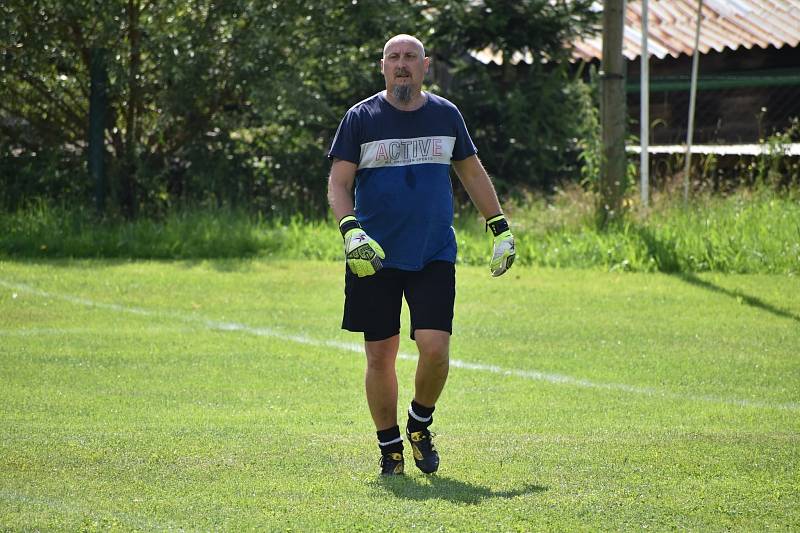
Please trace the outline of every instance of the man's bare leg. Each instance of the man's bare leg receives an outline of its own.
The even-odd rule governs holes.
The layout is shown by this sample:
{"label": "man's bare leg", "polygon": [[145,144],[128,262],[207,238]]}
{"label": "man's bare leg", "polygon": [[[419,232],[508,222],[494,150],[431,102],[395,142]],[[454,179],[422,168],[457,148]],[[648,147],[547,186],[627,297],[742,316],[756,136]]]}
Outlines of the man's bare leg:
{"label": "man's bare leg", "polygon": [[444,387],[449,369],[449,349],[450,333],[438,330],[415,330],[415,338],[419,352],[419,356],[415,380],[415,390],[414,399],[411,403],[406,431],[413,453],[416,466],[424,473],[433,473],[439,469],[439,456],[433,444],[428,427],[433,422],[432,417],[435,405]]}
{"label": "man's bare leg", "polygon": [[398,386],[395,366],[399,345],[399,334],[380,341],[365,341],[367,364],[365,380],[366,395],[371,415],[375,424],[376,430],[383,430],[397,425],[397,416]]}
{"label": "man's bare leg", "polygon": [[417,403],[429,407],[433,407],[438,399],[444,387],[449,371],[449,350],[450,334],[444,331],[436,330],[415,330],[415,338],[419,352],[419,358],[417,366],[415,381],[415,393],[414,398]]}

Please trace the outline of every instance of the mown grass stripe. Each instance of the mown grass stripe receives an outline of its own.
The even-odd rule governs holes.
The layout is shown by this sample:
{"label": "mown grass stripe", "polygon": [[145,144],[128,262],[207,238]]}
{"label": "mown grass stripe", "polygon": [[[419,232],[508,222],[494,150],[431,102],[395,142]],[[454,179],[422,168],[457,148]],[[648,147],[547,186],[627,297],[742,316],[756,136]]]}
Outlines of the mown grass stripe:
{"label": "mown grass stripe", "polygon": [[[302,335],[288,333],[271,328],[250,326],[242,323],[221,321],[179,313],[174,311],[159,311],[111,303],[98,302],[77,296],[47,292],[26,284],[16,283],[0,279],[0,285],[7,288],[46,298],[56,299],[79,305],[148,317],[168,318],[202,326],[210,330],[237,332],[283,340],[311,346],[328,347],[361,354],[364,347],[359,343],[350,343],[333,340],[321,340]],[[719,397],[712,395],[683,394],[652,388],[619,383],[602,383],[572,376],[533,370],[509,369],[494,365],[450,359],[451,367],[546,382],[551,384],[575,386],[581,388],[614,391],[674,400],[715,403],[751,408],[774,409],[795,411],[800,409],[800,402],[777,403],[758,400]],[[417,361],[417,355],[401,352],[397,355],[401,360]]]}
{"label": "mown grass stripe", "polygon": [[0,501],[5,501],[11,503],[46,508],[56,512],[74,516],[82,517],[86,520],[95,520],[96,524],[83,523],[84,530],[126,528],[144,530],[184,530],[179,524],[158,522],[124,512],[93,508],[88,507],[76,501],[70,501],[48,497],[32,496],[22,492],[0,489]]}

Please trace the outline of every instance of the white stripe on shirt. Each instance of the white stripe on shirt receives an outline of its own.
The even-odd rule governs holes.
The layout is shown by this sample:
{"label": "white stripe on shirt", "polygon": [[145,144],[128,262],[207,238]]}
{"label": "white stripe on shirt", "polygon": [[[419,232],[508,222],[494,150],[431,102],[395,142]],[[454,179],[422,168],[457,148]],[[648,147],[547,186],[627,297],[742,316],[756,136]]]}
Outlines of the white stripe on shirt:
{"label": "white stripe on shirt", "polygon": [[361,144],[360,162],[357,169],[403,166],[426,163],[443,164],[449,165],[451,160],[456,138],[447,136],[430,136],[406,139],[384,139]]}

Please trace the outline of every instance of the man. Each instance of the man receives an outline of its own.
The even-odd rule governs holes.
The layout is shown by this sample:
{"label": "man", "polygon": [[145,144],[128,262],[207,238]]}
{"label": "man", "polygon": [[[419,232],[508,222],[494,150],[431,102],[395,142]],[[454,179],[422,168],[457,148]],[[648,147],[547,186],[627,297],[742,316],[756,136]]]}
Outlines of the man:
{"label": "man", "polygon": [[395,363],[398,351],[402,297],[406,298],[411,316],[411,335],[419,350],[413,401],[408,411],[406,430],[417,468],[431,474],[439,468],[439,458],[429,430],[434,409],[447,377],[455,292],[456,243],[453,228],[453,199],[449,172],[451,161],[457,175],[494,234],[494,251],[490,267],[493,276],[500,276],[511,266],[515,257],[514,240],[503,215],[493,186],[479,159],[460,112],[450,101],[421,90],[430,62],[419,39],[405,34],[393,37],[385,44],[381,67],[387,89],[355,105],[345,114],[327,156],[332,160],[328,196],[345,242],[346,263],[343,329],[364,333],[367,364],[365,381],[367,402],[377,431],[382,475],[403,474],[403,444],[397,420],[397,382]]}

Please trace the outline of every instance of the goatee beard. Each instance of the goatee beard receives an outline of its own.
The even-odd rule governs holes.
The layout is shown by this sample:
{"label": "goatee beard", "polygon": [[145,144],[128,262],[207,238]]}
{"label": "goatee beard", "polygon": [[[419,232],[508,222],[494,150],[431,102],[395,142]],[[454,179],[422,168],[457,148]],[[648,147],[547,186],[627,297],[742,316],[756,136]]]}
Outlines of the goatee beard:
{"label": "goatee beard", "polygon": [[412,87],[405,85],[395,85],[392,92],[394,97],[401,103],[406,104],[410,103],[412,96]]}

